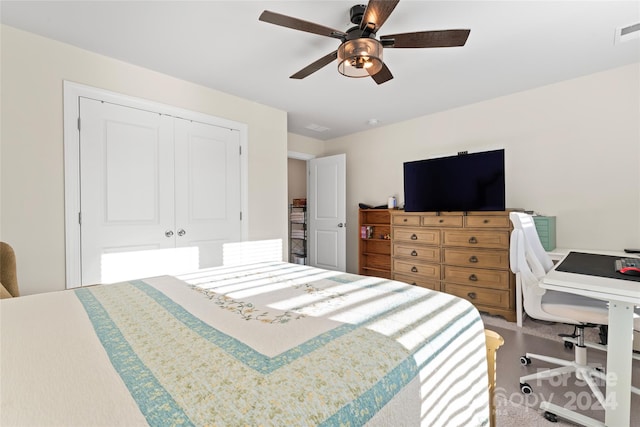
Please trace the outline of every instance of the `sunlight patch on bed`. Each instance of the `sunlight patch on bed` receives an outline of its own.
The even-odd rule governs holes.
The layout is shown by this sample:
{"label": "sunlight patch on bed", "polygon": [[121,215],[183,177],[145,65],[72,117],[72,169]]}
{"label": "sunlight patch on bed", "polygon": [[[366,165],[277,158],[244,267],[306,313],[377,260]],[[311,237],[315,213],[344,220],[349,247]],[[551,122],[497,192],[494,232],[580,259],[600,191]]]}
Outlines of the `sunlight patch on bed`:
{"label": "sunlight patch on bed", "polygon": [[244,265],[258,262],[273,261],[282,261],[283,254],[282,247],[282,239],[274,239],[270,240],[234,242],[223,244],[223,266],[238,265]]}
{"label": "sunlight patch on bed", "polygon": [[102,254],[101,261],[101,283],[114,283],[123,281],[163,275],[175,275],[197,270],[199,266],[199,247],[183,247],[181,248],[173,248],[107,253]]}

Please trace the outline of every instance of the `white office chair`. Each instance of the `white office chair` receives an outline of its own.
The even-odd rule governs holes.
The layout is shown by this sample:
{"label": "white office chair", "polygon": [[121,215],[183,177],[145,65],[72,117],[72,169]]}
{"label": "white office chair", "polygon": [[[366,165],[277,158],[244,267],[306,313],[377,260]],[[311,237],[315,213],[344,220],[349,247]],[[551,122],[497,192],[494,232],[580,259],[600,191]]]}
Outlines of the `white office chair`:
{"label": "white office chair", "polygon": [[[527,352],[520,360],[523,365],[529,365],[532,358],[561,366],[520,377],[520,388],[523,393],[528,394],[533,391],[528,382],[533,379],[546,379],[575,372],[576,377],[586,382],[602,406],[606,399],[593,378],[605,379],[605,374],[602,369],[587,365],[587,347],[595,348],[606,351],[606,345],[586,342],[584,338],[584,328],[608,325],[608,307],[606,301],[555,291],[543,289],[539,285],[540,281],[552,267],[553,263],[546,253],[540,242],[533,219],[530,215],[518,212],[511,212],[510,217],[514,227],[511,237],[510,256],[510,267],[521,285],[524,309],[528,316],[534,319],[575,325],[576,333],[571,336],[564,336],[565,346],[569,347],[573,346],[575,350],[575,360],[566,360]],[[564,408],[543,401],[540,406],[545,412],[545,417],[554,422],[557,416],[579,423],[585,423],[584,416]],[[636,309],[635,328],[640,328],[640,318]],[[632,387],[633,393],[640,394],[640,389]]]}

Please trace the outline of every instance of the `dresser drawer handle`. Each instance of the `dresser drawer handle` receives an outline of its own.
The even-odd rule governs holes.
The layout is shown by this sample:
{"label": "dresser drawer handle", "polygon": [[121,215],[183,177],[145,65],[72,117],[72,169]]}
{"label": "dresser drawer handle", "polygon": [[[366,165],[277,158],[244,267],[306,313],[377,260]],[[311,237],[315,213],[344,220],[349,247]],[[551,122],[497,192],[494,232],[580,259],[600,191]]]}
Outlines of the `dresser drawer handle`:
{"label": "dresser drawer handle", "polygon": [[472,256],[469,258],[469,262],[473,263],[477,263],[478,262],[478,258],[476,256]]}
{"label": "dresser drawer handle", "polygon": [[440,220],[437,222],[442,223],[445,221],[443,219],[438,219]]}
{"label": "dresser drawer handle", "polygon": [[475,274],[471,274],[469,277],[470,282],[471,281],[475,281],[474,282],[478,280],[477,276]]}
{"label": "dresser drawer handle", "polygon": [[416,250],[414,250],[411,252],[411,256],[418,256],[418,254]]}
{"label": "dresser drawer handle", "polygon": [[410,285],[415,286],[417,286],[417,284],[418,283],[414,282]]}
{"label": "dresser drawer handle", "polygon": [[414,266],[411,268],[411,272],[415,273],[419,272],[418,271],[417,267]]}
{"label": "dresser drawer handle", "polygon": [[409,219],[405,218],[404,217],[403,222],[407,222],[408,220]]}
{"label": "dresser drawer handle", "polygon": [[411,239],[412,240],[417,240],[418,238],[419,237],[415,234],[412,234]]}
{"label": "dresser drawer handle", "polygon": [[487,224],[491,221],[488,219],[484,219],[483,223],[486,224]]}
{"label": "dresser drawer handle", "polygon": [[466,295],[471,299],[476,299],[477,297],[476,293],[474,292],[470,292]]}
{"label": "dresser drawer handle", "polygon": [[477,239],[473,236],[469,238],[468,242],[471,244],[476,244],[478,243]]}

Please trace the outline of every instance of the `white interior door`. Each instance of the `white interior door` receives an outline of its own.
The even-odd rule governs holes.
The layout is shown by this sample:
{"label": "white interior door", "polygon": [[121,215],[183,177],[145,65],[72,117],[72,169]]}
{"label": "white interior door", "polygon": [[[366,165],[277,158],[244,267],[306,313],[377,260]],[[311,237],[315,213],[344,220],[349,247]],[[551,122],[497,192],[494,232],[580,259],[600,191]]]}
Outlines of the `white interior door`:
{"label": "white interior door", "polygon": [[240,207],[241,203],[240,154],[240,138],[239,131],[181,119],[175,119],[175,134],[176,230],[176,246],[184,248],[197,248],[199,269],[222,265],[222,248],[225,243],[240,241],[241,233]]}
{"label": "white interior door", "polygon": [[175,247],[174,226],[173,124],[171,117],[136,109],[85,98],[80,98],[81,125],[80,140],[82,281],[83,285],[106,282],[123,273],[123,267],[138,269],[143,267],[136,258],[123,262],[115,258],[134,253],[138,256],[144,251],[153,251]]}
{"label": "white interior door", "polygon": [[331,156],[309,160],[309,197],[308,204],[309,226],[309,249],[310,265],[322,268],[340,271],[346,271],[346,154]]}

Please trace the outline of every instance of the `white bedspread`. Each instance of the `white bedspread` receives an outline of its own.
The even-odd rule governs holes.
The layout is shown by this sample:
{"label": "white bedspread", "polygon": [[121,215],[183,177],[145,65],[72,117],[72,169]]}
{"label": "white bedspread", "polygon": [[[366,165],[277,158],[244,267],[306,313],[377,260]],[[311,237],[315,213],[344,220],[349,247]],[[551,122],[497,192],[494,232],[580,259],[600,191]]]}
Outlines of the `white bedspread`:
{"label": "white bedspread", "polygon": [[179,277],[166,276],[5,300],[0,305],[1,322],[0,425],[12,426],[260,425],[487,426],[488,420],[487,372],[483,323],[474,307],[463,299],[398,282],[329,271],[285,263],[265,263],[239,267],[222,267]]}

